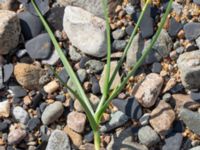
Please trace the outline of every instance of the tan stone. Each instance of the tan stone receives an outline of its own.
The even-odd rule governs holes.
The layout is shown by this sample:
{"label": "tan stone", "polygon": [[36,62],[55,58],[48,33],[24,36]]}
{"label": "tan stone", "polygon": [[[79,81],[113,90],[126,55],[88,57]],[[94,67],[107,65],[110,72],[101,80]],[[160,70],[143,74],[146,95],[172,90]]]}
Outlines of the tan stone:
{"label": "tan stone", "polygon": [[48,84],[44,86],[44,91],[48,93],[49,94],[53,93],[54,92],[59,89],[59,83],[56,81],[54,80],[48,83]]}
{"label": "tan stone", "polygon": [[10,104],[7,99],[6,101],[0,102],[0,118],[5,117],[9,117],[10,113]]}
{"label": "tan stone", "polygon": [[166,136],[165,135],[170,128],[171,128],[172,124],[175,119],[175,114],[170,105],[164,101],[160,101],[156,108],[151,112],[151,116],[150,121],[151,126],[155,129],[154,130],[162,136]]}

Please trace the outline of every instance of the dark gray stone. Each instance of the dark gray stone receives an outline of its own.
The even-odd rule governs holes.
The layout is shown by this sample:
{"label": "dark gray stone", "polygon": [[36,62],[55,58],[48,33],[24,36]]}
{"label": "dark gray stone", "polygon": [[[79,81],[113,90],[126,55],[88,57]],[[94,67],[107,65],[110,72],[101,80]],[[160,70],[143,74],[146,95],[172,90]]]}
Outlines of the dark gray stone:
{"label": "dark gray stone", "polygon": [[85,68],[85,63],[90,60],[87,56],[83,56],[80,61],[79,66],[80,64],[80,68]]}
{"label": "dark gray stone", "polygon": [[86,79],[87,75],[87,74],[85,69],[80,69],[78,70],[77,71],[78,79],[79,79],[82,84]]}
{"label": "dark gray stone", "polygon": [[116,107],[121,111],[126,114],[126,115],[132,119],[140,119],[140,118],[142,115],[142,111],[141,107],[137,101],[134,97],[131,97],[126,100],[116,99],[115,98],[112,102],[112,104]]}
{"label": "dark gray stone", "polygon": [[3,81],[3,68],[4,67],[0,66],[0,89],[4,88]]}
{"label": "dark gray stone", "polygon": [[186,39],[190,40],[194,40],[198,38],[200,35],[200,23],[194,22],[190,22],[186,24],[185,24],[183,28],[185,32],[185,35]]}
{"label": "dark gray stone", "polygon": [[112,47],[116,50],[123,50],[126,46],[126,41],[124,40],[114,40],[112,44]]}
{"label": "dark gray stone", "polygon": [[93,76],[92,78],[91,76],[91,81],[89,82],[92,82],[92,89],[91,87],[92,93],[96,95],[96,94],[100,94],[101,92],[99,82],[95,76]]}
{"label": "dark gray stone", "polygon": [[13,64],[7,64],[3,66],[4,74],[4,82],[7,82],[10,78],[13,72],[13,67],[14,69]]}
{"label": "dark gray stone", "polygon": [[171,37],[176,37],[178,33],[183,27],[183,25],[175,20],[174,18],[171,18],[169,22],[169,25],[168,32]]}
{"label": "dark gray stone", "polygon": [[65,102],[66,98],[66,96],[62,94],[63,95],[58,95],[54,98],[57,100],[63,102]]}
{"label": "dark gray stone", "polygon": [[15,85],[11,85],[10,84],[9,89],[15,98],[16,97],[22,97],[27,95],[27,94],[26,90],[21,87],[22,86]]}
{"label": "dark gray stone", "polygon": [[28,122],[27,127],[29,131],[33,131],[39,128],[39,127],[41,123],[40,119],[38,118],[31,118]]}
{"label": "dark gray stone", "polygon": [[46,59],[51,55],[52,51],[52,47],[51,40],[48,34],[46,33],[42,33],[44,34],[41,34],[30,40],[25,44],[25,49],[26,47],[27,52],[30,56],[31,58],[36,59]]}
{"label": "dark gray stone", "polygon": [[156,62],[152,64],[151,72],[152,71],[154,73],[160,73],[160,72],[162,68],[161,64]]}
{"label": "dark gray stone", "polygon": [[130,25],[126,27],[126,33],[129,35],[131,35],[134,29],[134,26],[132,25]]}
{"label": "dark gray stone", "polygon": [[66,83],[68,81],[69,77],[69,76],[65,69],[63,68],[59,73],[59,77],[61,78],[64,83]]}

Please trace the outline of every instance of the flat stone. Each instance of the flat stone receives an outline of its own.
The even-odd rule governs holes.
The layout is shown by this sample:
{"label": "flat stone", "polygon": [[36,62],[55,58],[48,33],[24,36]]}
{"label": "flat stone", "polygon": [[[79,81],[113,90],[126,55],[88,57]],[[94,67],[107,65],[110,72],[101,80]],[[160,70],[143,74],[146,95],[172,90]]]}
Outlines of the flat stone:
{"label": "flat stone", "polygon": [[144,126],[144,125],[148,125],[149,124],[150,114],[148,113],[144,114],[139,120],[140,124]]}
{"label": "flat stone", "polygon": [[124,40],[114,40],[112,44],[112,47],[116,50],[121,50],[125,49],[125,48],[127,44],[128,43]]}
{"label": "flat stone", "polygon": [[20,23],[23,36],[26,41],[32,39],[34,37],[35,37],[40,34],[43,28],[42,23],[41,23],[39,18],[37,16],[33,15],[27,11],[23,11],[18,14],[19,20],[20,18]]}
{"label": "flat stone", "polygon": [[4,82],[7,82],[10,78],[13,72],[14,66],[13,68],[13,64],[7,64],[3,66],[3,71],[4,69],[3,73],[4,71]]}
{"label": "flat stone", "polygon": [[154,105],[159,95],[164,81],[163,81],[162,77],[157,74],[153,73],[149,74],[148,74],[144,80],[139,86],[137,90],[134,95],[135,95],[136,100],[144,107],[148,108]]}
{"label": "flat stone", "polygon": [[69,113],[67,117],[67,123],[68,127],[69,127],[75,131],[79,133],[82,133],[83,132],[85,128],[86,118],[85,114],[73,111],[74,112]]}
{"label": "flat stone", "polygon": [[171,18],[169,22],[169,25],[168,32],[171,37],[176,37],[178,33],[183,27],[183,25],[175,20],[174,18]]}
{"label": "flat stone", "polygon": [[69,137],[73,144],[73,146],[74,144],[76,148],[79,148],[82,144],[82,138],[81,134],[79,134],[75,132],[67,126],[64,128],[64,131]]}
{"label": "flat stone", "polygon": [[55,65],[58,61],[60,58],[56,50],[54,50],[51,55],[48,59],[42,60],[42,64]]}
{"label": "flat stone", "polygon": [[194,40],[200,36],[200,23],[194,22],[188,22],[190,23],[185,24],[183,28],[185,32],[185,35],[186,39],[190,40]]}
{"label": "flat stone", "polygon": [[[117,73],[110,88],[110,90],[113,90],[114,89],[121,84],[121,79],[118,71]],[[105,65],[102,73],[101,76],[99,83],[101,90],[102,94],[103,92],[103,90],[105,86],[104,86],[106,71],[106,66],[108,65]],[[110,65],[110,79],[118,63],[117,61],[112,61]]]}
{"label": "flat stone", "polygon": [[7,139],[9,144],[11,145],[20,143],[26,136],[27,134],[25,130],[19,129],[15,129],[11,131],[10,131],[8,135],[8,139]]}
{"label": "flat stone", "polygon": [[199,127],[200,123],[199,125],[200,121],[200,114],[197,112],[190,111],[190,110],[185,108],[181,108],[180,111],[180,117],[182,121],[183,119],[183,121],[187,127],[195,133],[199,135],[200,135],[200,125]]}
{"label": "flat stone", "polygon": [[126,100],[116,99],[112,100],[112,104],[116,107],[117,107],[119,111],[121,111],[126,114],[126,115],[132,119],[134,119],[138,120],[142,115],[142,111],[141,107],[137,101],[134,97],[131,97]]}
{"label": "flat stone", "polygon": [[182,84],[183,84],[185,88],[191,89],[195,89],[200,88],[200,81],[199,77],[200,73],[200,50],[195,50],[197,51],[186,52],[180,55],[177,61],[177,64],[180,71]]}
{"label": "flat stone", "polygon": [[104,63],[100,61],[92,59],[92,60],[87,61],[85,64],[86,70],[87,68],[89,72],[92,73],[98,73],[102,71],[104,67]]}
{"label": "flat stone", "polygon": [[13,116],[15,119],[17,121],[23,124],[26,124],[28,122],[29,118],[29,116],[26,110],[25,110],[21,107],[20,106],[16,106],[13,110],[12,112]]}
{"label": "flat stone", "polygon": [[63,20],[63,28],[72,44],[73,45],[79,49],[84,53],[93,56],[98,57],[102,57],[106,55],[106,28],[105,21],[102,19],[95,16],[89,12],[86,11],[78,7],[68,6],[65,8],[65,12]]}
{"label": "flat stone", "polygon": [[58,119],[63,113],[64,110],[63,105],[61,102],[57,101],[47,106],[42,114],[41,121],[42,119],[43,124],[48,125],[51,123],[52,123]]}
{"label": "flat stone", "polygon": [[79,81],[82,83],[86,80],[87,74],[85,69],[81,69],[77,70],[77,73]]}
{"label": "flat stone", "polygon": [[11,94],[12,95],[14,96],[12,97],[23,97],[27,95],[27,91],[20,86],[16,85],[11,85],[9,86],[9,90]]}
{"label": "flat stone", "polygon": [[162,150],[180,150],[180,149],[182,145],[183,137],[181,133],[171,133],[173,134],[169,134],[171,135],[169,136],[165,139],[165,143],[163,147],[162,146]]}
{"label": "flat stone", "polygon": [[61,79],[62,79],[62,81],[66,83],[68,81],[69,77],[69,76],[65,69],[64,68],[58,73],[60,74],[58,74]]}
{"label": "flat stone", "polygon": [[46,59],[50,56],[52,51],[51,50],[52,46],[50,37],[49,37],[48,33],[44,33],[42,34],[41,34],[28,41],[25,45],[25,47],[27,51],[27,52],[31,58],[36,59]]}
{"label": "flat stone", "polygon": [[14,67],[14,74],[17,81],[17,82],[25,88],[30,90],[34,89],[38,89],[39,87],[39,82],[40,76],[41,76],[43,72],[42,68],[41,68],[38,66],[30,64],[21,63],[17,63]]}
{"label": "flat stone", "polygon": [[158,143],[160,140],[160,138],[156,132],[149,126],[145,126],[141,128],[140,128],[138,133],[138,137],[141,143],[147,146],[151,146]]}
{"label": "flat stone", "polygon": [[[83,0],[85,1],[79,0],[57,0],[58,3],[62,5],[60,6],[66,6],[70,5],[78,7],[82,7],[81,8],[91,12],[93,14],[102,18],[104,18],[104,14],[102,5],[102,1],[100,0],[92,1],[94,0]],[[120,5],[122,1],[120,0],[108,0],[108,3],[110,15],[114,13],[115,8],[119,3]]]}
{"label": "flat stone", "polygon": [[169,104],[164,101],[160,101],[156,108],[151,112],[151,116],[150,121],[151,126],[155,129],[154,130],[162,136],[165,136],[170,129],[175,119],[175,114],[173,110]]}
{"label": "flat stone", "polygon": [[112,32],[112,35],[113,39],[118,40],[124,37],[126,32],[124,31],[126,30],[120,29],[116,29],[116,30]]}
{"label": "flat stone", "polygon": [[118,111],[112,114],[111,115],[111,120],[107,123],[105,125],[101,126],[100,131],[103,132],[108,132],[116,128],[121,126],[127,122],[128,121],[128,117],[122,112],[120,111]]}
{"label": "flat stone", "polygon": [[19,38],[21,31],[20,23],[16,13],[12,11],[6,10],[0,10],[0,19],[1,17],[0,24],[0,55],[8,54],[10,51],[11,50],[17,47],[19,40]]}
{"label": "flat stone", "polygon": [[0,118],[2,118],[6,117],[6,118],[10,116],[10,102],[9,104],[8,100],[0,102]]}
{"label": "flat stone", "polygon": [[125,150],[147,150],[149,149],[145,146],[141,144],[134,142],[133,141],[133,137],[132,128],[128,127],[130,128],[128,128],[124,130],[120,130],[115,133],[111,136],[111,140],[109,144],[107,145],[106,149],[109,150],[118,150],[116,149]]}
{"label": "flat stone", "polygon": [[66,133],[63,131],[57,129],[52,132],[47,145],[46,150],[56,150],[54,149],[59,150],[71,150],[70,142],[68,137]]}

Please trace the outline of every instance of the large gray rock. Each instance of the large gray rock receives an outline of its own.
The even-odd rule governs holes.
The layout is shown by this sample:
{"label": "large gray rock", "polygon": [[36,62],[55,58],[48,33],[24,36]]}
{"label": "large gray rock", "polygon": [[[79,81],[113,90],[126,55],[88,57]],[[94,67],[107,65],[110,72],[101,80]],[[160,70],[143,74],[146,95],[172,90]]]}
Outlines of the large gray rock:
{"label": "large gray rock", "polygon": [[[102,4],[102,0],[57,0],[57,2],[63,6],[71,5],[74,6],[80,7],[88,11],[89,11],[95,15],[100,17],[103,18],[104,18],[104,16]],[[110,13],[113,13],[117,4],[118,4],[123,0],[108,0],[108,2]]]}
{"label": "large gray rock", "polygon": [[58,130],[54,130],[51,135],[50,137],[47,145],[46,150],[71,150],[70,142],[68,137],[66,133],[63,131]]}
{"label": "large gray rock", "polygon": [[10,50],[16,48],[17,44],[18,45],[20,33],[21,32],[20,23],[16,13],[11,11],[5,10],[0,10],[0,43],[0,55],[3,54],[8,54]]}
{"label": "large gray rock", "polygon": [[177,64],[180,71],[181,75],[182,84],[187,88],[192,89],[200,88],[200,77],[199,79],[200,73],[200,50],[195,50],[197,51],[185,52],[184,54],[180,55],[177,61]]}
{"label": "large gray rock", "polygon": [[72,44],[74,46],[81,50],[84,53],[93,56],[98,57],[102,57],[106,55],[106,25],[105,20],[95,16],[89,12],[79,7],[67,6],[65,10],[63,21],[63,28]]}
{"label": "large gray rock", "polygon": [[196,112],[191,111],[185,108],[182,108],[180,111],[180,117],[189,129],[193,131],[195,133],[199,135],[200,135],[200,114]]}

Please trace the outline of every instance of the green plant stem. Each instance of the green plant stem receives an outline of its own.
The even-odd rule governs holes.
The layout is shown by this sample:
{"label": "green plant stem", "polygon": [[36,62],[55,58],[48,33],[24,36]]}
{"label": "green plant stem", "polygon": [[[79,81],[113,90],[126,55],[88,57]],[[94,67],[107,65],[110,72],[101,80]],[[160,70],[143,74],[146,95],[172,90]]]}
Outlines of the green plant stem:
{"label": "green plant stem", "polygon": [[146,58],[151,51],[153,46],[157,40],[164,25],[168,15],[171,9],[171,7],[173,0],[170,0],[169,2],[165,13],[161,20],[161,22],[157,31],[155,35],[154,35],[152,40],[150,44],[144,51],[142,55],[130,72],[128,73],[127,77],[125,77],[122,83],[116,88],[114,90],[105,103],[97,113],[96,111],[95,117],[99,119],[99,121],[101,117],[104,111],[105,111],[109,104],[112,100],[114,98],[122,91],[128,81],[130,77],[134,75],[137,70],[143,63]]}
{"label": "green plant stem", "polygon": [[116,75],[119,70],[119,69],[122,65],[126,57],[128,51],[137,32],[143,17],[145,12],[146,12],[146,10],[151,0],[147,0],[144,6],[140,15],[136,24],[129,40],[127,45],[126,46],[122,56],[118,62],[118,63],[111,77],[111,80],[109,82],[109,90],[114,80]]}
{"label": "green plant stem", "polygon": [[93,132],[94,136],[94,140],[95,150],[100,150],[100,142],[101,144],[100,135],[100,131],[98,130],[94,131]]}

